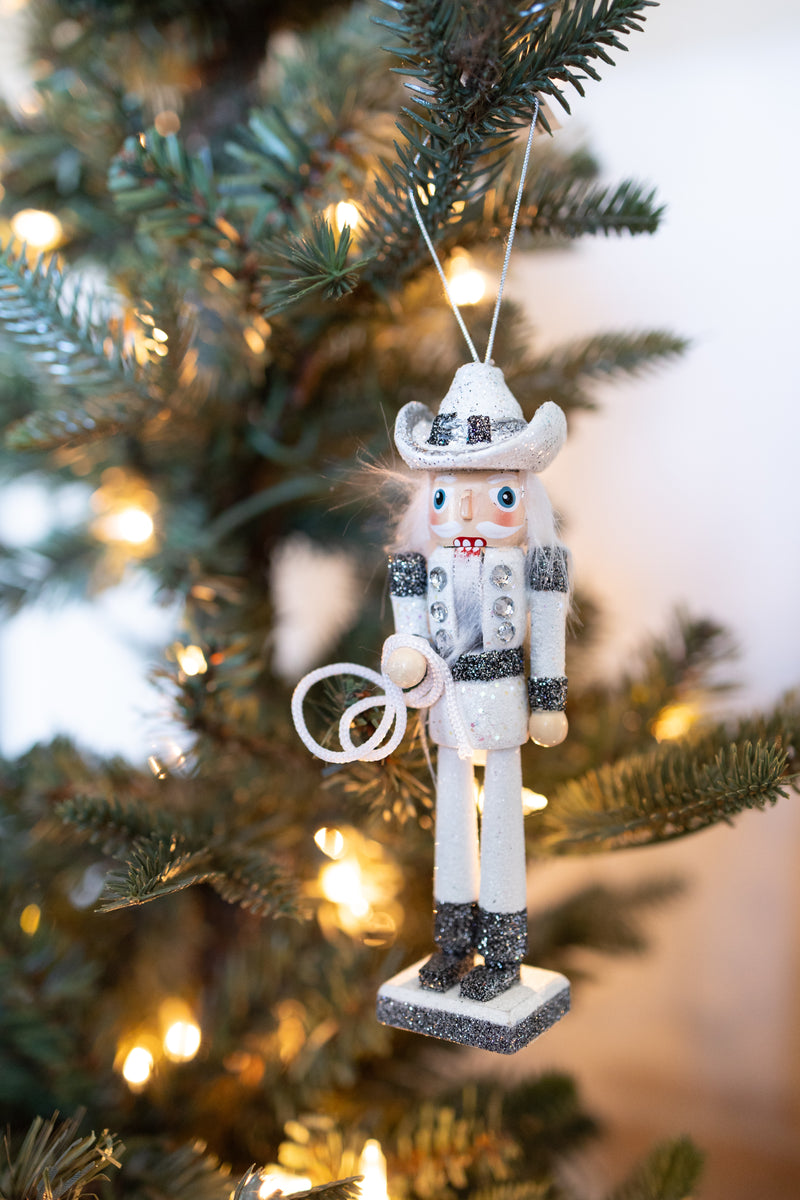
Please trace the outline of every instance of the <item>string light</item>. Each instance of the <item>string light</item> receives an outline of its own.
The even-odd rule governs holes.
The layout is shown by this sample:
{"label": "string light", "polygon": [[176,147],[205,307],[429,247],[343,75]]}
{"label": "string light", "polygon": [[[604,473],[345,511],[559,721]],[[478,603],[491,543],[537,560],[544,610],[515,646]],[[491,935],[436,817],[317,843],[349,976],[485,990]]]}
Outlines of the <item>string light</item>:
{"label": "string light", "polygon": [[335,862],[324,867],[320,875],[320,883],[323,894],[326,898],[342,907],[347,907],[354,916],[365,916],[369,910],[369,903],[364,893],[361,870],[357,860],[350,859],[345,861]]}
{"label": "string light", "polygon": [[140,1090],[147,1084],[154,1067],[154,1056],[146,1046],[136,1045],[126,1055],[122,1068],[122,1075],[133,1091]]}
{"label": "string light", "polygon": [[181,127],[181,123],[180,118],[176,112],[172,110],[166,110],[157,114],[154,119],[154,125],[157,132],[164,137],[177,134]]}
{"label": "string light", "polygon": [[260,1173],[260,1184],[257,1194],[259,1200],[268,1200],[281,1194],[290,1195],[296,1192],[306,1191],[311,1188],[312,1182],[309,1178],[293,1175],[276,1166],[270,1166]]}
{"label": "string light", "polygon": [[651,724],[651,731],[656,740],[660,742],[678,739],[688,733],[699,717],[699,712],[693,705],[683,702],[679,702],[664,707],[657,715]]}
{"label": "string light", "polygon": [[41,918],[41,911],[38,905],[34,904],[29,904],[23,909],[19,919],[20,927],[25,934],[32,937],[38,930]]}
{"label": "string light", "polygon": [[359,1163],[359,1172],[364,1176],[363,1181],[360,1185],[361,1200],[389,1200],[387,1186],[387,1173],[386,1160],[379,1142],[375,1139],[369,1139],[365,1144]]}
{"label": "string light", "polygon": [[113,545],[124,546],[143,556],[153,551],[155,524],[153,516],[159,506],[155,494],[146,487],[140,479],[121,468],[110,468],[103,473],[101,486],[91,497],[91,506],[99,515],[91,526],[92,533],[100,540]]}
{"label": "string light", "polygon": [[166,1031],[163,1042],[165,1054],[171,1061],[190,1061],[198,1052],[201,1042],[201,1030],[192,1020],[179,1020],[172,1023]]}
{"label": "string light", "polygon": [[477,304],[484,297],[487,287],[487,279],[483,272],[474,267],[472,257],[465,251],[459,250],[454,252],[448,263],[446,273],[453,301],[460,306]]}
{"label": "string light", "polygon": [[547,807],[548,802],[547,797],[523,786],[522,793],[523,814],[527,815],[533,812],[542,810]]}
{"label": "string light", "polygon": [[341,857],[345,848],[345,840],[340,830],[333,828],[322,827],[314,834],[314,841],[318,848],[328,857],[335,860]]}
{"label": "string light", "polygon": [[185,675],[194,676],[205,673],[209,666],[202,650],[199,646],[192,644],[185,646],[176,643],[174,648],[178,664]]}
{"label": "string light", "polygon": [[57,246],[61,240],[63,232],[61,223],[55,215],[44,210],[22,209],[11,218],[10,224],[14,235],[32,249],[45,252]]}
{"label": "string light", "polygon": [[345,226],[349,226],[351,230],[355,230],[359,223],[361,218],[360,212],[357,206],[353,203],[349,201],[342,201],[336,204],[334,212],[336,225],[339,232],[341,232]]}

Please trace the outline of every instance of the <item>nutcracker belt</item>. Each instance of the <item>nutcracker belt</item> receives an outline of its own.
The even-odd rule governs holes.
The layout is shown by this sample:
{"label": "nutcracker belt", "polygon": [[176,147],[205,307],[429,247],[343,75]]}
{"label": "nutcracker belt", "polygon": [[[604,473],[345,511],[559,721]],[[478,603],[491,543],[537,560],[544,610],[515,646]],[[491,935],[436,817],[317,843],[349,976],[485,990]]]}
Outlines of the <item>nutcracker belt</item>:
{"label": "nutcracker belt", "polygon": [[513,649],[495,650],[461,655],[451,666],[452,677],[455,682],[470,681],[490,681],[498,679],[524,675],[524,658],[522,646]]}

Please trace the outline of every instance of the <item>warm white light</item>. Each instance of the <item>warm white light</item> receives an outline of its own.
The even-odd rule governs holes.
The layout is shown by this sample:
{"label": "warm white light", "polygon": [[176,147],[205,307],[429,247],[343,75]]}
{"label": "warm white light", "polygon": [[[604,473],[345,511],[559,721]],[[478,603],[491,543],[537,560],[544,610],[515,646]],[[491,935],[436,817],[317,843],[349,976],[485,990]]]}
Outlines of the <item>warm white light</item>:
{"label": "warm white light", "polygon": [[365,1144],[359,1163],[359,1171],[364,1177],[360,1187],[362,1200],[388,1200],[386,1159],[382,1152],[380,1144],[376,1139],[370,1139]]}
{"label": "warm white light", "polygon": [[53,248],[60,242],[62,235],[62,225],[55,215],[42,210],[25,209],[16,213],[11,219],[11,227],[16,237],[34,249],[45,251]]}
{"label": "warm white light", "polygon": [[486,291],[486,279],[482,272],[473,267],[449,279],[450,289],[454,303],[460,306],[478,304],[483,297]]}
{"label": "warm white light", "polygon": [[112,513],[103,518],[102,524],[104,536],[110,541],[116,541],[127,542],[133,545],[143,545],[152,537],[154,530],[154,523],[152,517],[144,510],[135,506],[130,506],[116,513]]}
{"label": "warm white light", "polygon": [[288,1195],[301,1191],[307,1191],[313,1185],[309,1178],[293,1175],[283,1171],[278,1167],[271,1167],[261,1174],[261,1184],[258,1191],[259,1200],[268,1200],[277,1193]]}
{"label": "warm white light", "polygon": [[351,202],[343,201],[336,204],[335,209],[335,220],[337,228],[340,232],[347,225],[354,231],[360,220],[360,212],[356,205]]}
{"label": "warm white light", "polygon": [[125,1080],[134,1089],[143,1086],[148,1080],[153,1070],[154,1060],[152,1053],[144,1047],[137,1046],[130,1050],[123,1064],[122,1073]]}
{"label": "warm white light", "polygon": [[190,677],[207,672],[207,662],[201,648],[194,644],[176,647],[176,656],[181,669],[185,675]]}
{"label": "warm white light", "polygon": [[365,913],[369,907],[363,894],[361,870],[357,862],[350,860],[328,864],[324,867],[320,875],[320,883],[322,891],[326,898],[334,903],[347,906],[357,915]]}
{"label": "warm white light", "polygon": [[548,803],[547,797],[528,788],[523,788],[522,793],[523,813],[526,815],[535,811],[539,811],[545,808]]}
{"label": "warm white light", "polygon": [[687,703],[676,703],[665,707],[658,713],[651,726],[651,731],[658,742],[673,740],[684,736],[697,721],[699,714],[695,707]]}
{"label": "warm white light", "polygon": [[164,1051],[172,1061],[189,1061],[197,1054],[201,1041],[201,1030],[194,1022],[181,1020],[173,1023],[168,1029],[164,1037]]}
{"label": "warm white light", "polygon": [[322,827],[315,832],[314,839],[317,846],[325,855],[334,860],[339,858],[344,851],[345,843],[342,833],[338,829],[332,828]]}
{"label": "warm white light", "polygon": [[34,904],[29,904],[23,909],[19,919],[20,929],[29,936],[33,936],[38,929],[41,917],[41,911],[38,905]]}

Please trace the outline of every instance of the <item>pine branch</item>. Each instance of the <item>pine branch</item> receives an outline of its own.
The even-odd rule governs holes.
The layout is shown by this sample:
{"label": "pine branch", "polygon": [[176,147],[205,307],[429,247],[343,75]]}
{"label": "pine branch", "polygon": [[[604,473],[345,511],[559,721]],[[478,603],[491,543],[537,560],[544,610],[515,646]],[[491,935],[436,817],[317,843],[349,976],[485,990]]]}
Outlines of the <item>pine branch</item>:
{"label": "pine branch", "polygon": [[54,256],[47,260],[41,255],[34,267],[29,267],[24,248],[12,241],[0,253],[0,325],[21,347],[30,348],[29,361],[50,381],[79,392],[86,403],[49,412],[35,412],[12,425],[6,434],[6,442],[14,449],[48,449],[61,445],[74,445],[111,434],[130,423],[131,411],[140,413],[154,403],[154,380],[147,379],[131,354],[125,349],[118,323],[102,316],[96,321],[92,300],[68,286],[68,277],[59,270]]}
{"label": "pine branch", "polygon": [[657,1145],[625,1182],[608,1194],[607,1200],[691,1200],[702,1173],[704,1156],[687,1137]]}
{"label": "pine branch", "polygon": [[593,409],[597,406],[587,386],[596,380],[613,379],[622,376],[638,377],[647,370],[684,354],[690,344],[687,340],[664,331],[655,330],[642,333],[599,334],[591,338],[567,344],[508,373],[509,384],[524,404],[532,409],[548,399],[553,400],[566,409]]}
{"label": "pine branch", "polygon": [[71,825],[91,843],[99,845],[104,853],[116,856],[123,854],[134,842],[154,836],[160,845],[167,844],[176,834],[175,822],[165,811],[157,809],[151,804],[96,797],[76,796],[61,802],[54,808],[54,814],[57,819]]}
{"label": "pine branch", "polygon": [[6,1138],[7,1167],[0,1169],[0,1200],[30,1200],[35,1196],[41,1196],[46,1200],[78,1200],[87,1185],[94,1181],[107,1179],[106,1171],[109,1166],[120,1167],[118,1159],[123,1147],[116,1137],[106,1131],[99,1137],[93,1133],[81,1138],[77,1136],[80,1118],[60,1121],[55,1113],[48,1121],[38,1117],[33,1121],[19,1150],[14,1155]]}
{"label": "pine branch", "polygon": [[226,216],[226,205],[219,189],[210,157],[206,151],[191,155],[175,135],[161,136],[153,129],[145,135],[127,140],[122,151],[110,164],[108,183],[118,209],[123,214],[136,217],[139,231],[160,240],[179,241],[198,241],[218,247],[241,246],[242,237]]}
{"label": "pine branch", "polygon": [[269,244],[269,256],[265,259],[266,277],[262,284],[262,303],[267,316],[276,314],[295,302],[315,292],[321,292],[325,299],[336,300],[353,290],[358,280],[357,272],[368,260],[348,262],[351,243],[351,229],[346,224],[338,236],[325,218],[314,218],[304,236],[291,236]]}
{"label": "pine branch", "polygon": [[[286,1193],[279,1189],[267,1196],[266,1200],[276,1200],[284,1196],[293,1200],[358,1200],[361,1196],[360,1183],[364,1177],[359,1175],[303,1190]],[[255,1167],[251,1167],[238,1183],[230,1200],[252,1200],[259,1195],[265,1200],[262,1192],[263,1182],[263,1174]]]}
{"label": "pine branch", "polygon": [[231,1200],[231,1184],[229,1168],[222,1166],[216,1156],[204,1152],[202,1143],[194,1142],[169,1151],[147,1146],[132,1151],[126,1161],[124,1176],[125,1192],[143,1198],[157,1197],[161,1200]]}
{"label": "pine branch", "polygon": [[672,840],[722,822],[730,822],[735,815],[749,808],[763,809],[786,795],[791,780],[786,774],[790,743],[784,735],[752,742],[746,735],[731,742],[729,732],[723,729],[681,744],[668,743],[651,752],[596,769],[560,788],[548,807],[545,846],[558,852],[606,850]]}
{"label": "pine branch", "polygon": [[656,232],[664,213],[664,206],[655,204],[656,190],[629,179],[615,185],[601,185],[583,180],[564,181],[543,171],[536,178],[532,189],[526,196],[520,210],[518,229],[549,237],[573,239],[585,235],[638,234]]}

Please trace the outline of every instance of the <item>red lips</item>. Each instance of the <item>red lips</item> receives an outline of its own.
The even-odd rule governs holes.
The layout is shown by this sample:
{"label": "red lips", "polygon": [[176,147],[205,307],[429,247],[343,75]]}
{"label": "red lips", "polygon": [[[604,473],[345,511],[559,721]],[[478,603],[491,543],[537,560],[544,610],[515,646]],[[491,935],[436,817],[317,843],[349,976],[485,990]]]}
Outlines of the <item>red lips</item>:
{"label": "red lips", "polygon": [[460,536],[455,538],[453,543],[455,548],[462,553],[471,555],[478,554],[486,545],[486,540],[481,537]]}

